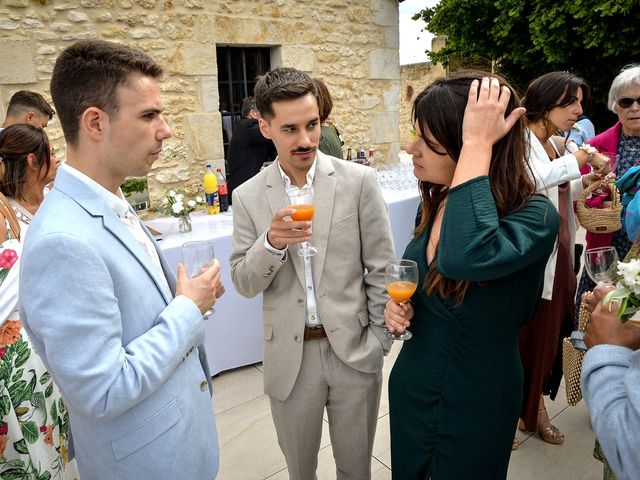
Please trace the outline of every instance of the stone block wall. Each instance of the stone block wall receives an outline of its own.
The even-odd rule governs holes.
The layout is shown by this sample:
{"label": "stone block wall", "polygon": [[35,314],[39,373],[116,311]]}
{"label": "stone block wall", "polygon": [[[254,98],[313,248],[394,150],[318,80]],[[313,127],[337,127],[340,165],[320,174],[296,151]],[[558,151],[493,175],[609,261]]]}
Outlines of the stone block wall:
{"label": "stone block wall", "polygon": [[412,141],[412,133],[413,125],[411,115],[413,103],[417,95],[429,85],[434,79],[447,75],[441,65],[434,65],[428,62],[401,66],[401,81],[399,123],[400,130],[401,148],[405,150],[408,143]]}
{"label": "stone block wall", "polygon": [[[57,55],[75,40],[95,38],[121,42],[147,52],[165,68],[165,76],[160,85],[165,103],[165,116],[174,133],[148,176],[152,203],[156,203],[164,186],[173,188],[200,183],[206,161],[224,169],[223,146],[217,79],[216,45],[271,47],[272,66],[292,66],[325,79],[334,99],[334,109],[331,116],[342,133],[346,147],[374,147],[382,161],[395,161],[400,147],[399,117],[400,103],[400,74],[398,48],[398,0],[66,0],[3,0],[0,4],[0,115],[3,119],[8,100],[15,91],[22,89],[38,91],[49,99],[49,81]],[[64,157],[64,140],[55,116],[47,132]]]}

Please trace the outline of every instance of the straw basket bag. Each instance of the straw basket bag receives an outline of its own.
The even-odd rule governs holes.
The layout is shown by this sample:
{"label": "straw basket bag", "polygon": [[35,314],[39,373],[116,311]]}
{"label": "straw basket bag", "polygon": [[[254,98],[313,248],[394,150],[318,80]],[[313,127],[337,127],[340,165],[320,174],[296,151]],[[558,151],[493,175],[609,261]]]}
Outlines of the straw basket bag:
{"label": "straw basket bag", "polygon": [[[577,350],[572,344],[569,337],[565,337],[562,342],[562,368],[565,381],[565,388],[567,399],[567,403],[571,406],[575,406],[582,398],[582,393],[580,385],[580,381],[582,369],[582,365],[585,352]],[[585,292],[581,297],[581,301],[578,314],[579,320],[578,331],[585,333],[590,318],[590,314],[586,307],[587,304],[585,300],[586,296],[592,292]]]}
{"label": "straw basket bag", "polygon": [[[579,196],[576,202],[576,213],[579,223],[587,230],[593,233],[612,233],[621,229],[621,216],[622,206],[620,200],[620,194],[613,180],[606,181],[600,180],[589,185]],[[611,192],[611,206],[600,208],[594,208],[589,206],[585,203],[590,194],[600,188],[608,188]]]}

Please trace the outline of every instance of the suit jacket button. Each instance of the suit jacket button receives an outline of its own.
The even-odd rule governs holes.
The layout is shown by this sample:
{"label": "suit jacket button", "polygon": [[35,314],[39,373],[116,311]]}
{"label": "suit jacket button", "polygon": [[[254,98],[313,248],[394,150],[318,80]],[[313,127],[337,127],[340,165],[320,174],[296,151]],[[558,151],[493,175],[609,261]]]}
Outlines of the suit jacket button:
{"label": "suit jacket button", "polygon": [[201,391],[205,391],[208,387],[208,384],[206,380],[201,382],[200,387]]}
{"label": "suit jacket button", "polygon": [[299,306],[303,306],[304,304],[304,300],[302,299],[298,299],[297,302]]}
{"label": "suit jacket button", "polygon": [[300,343],[301,339],[300,340],[300,336],[296,335],[295,337],[294,335],[294,340],[299,343]]}

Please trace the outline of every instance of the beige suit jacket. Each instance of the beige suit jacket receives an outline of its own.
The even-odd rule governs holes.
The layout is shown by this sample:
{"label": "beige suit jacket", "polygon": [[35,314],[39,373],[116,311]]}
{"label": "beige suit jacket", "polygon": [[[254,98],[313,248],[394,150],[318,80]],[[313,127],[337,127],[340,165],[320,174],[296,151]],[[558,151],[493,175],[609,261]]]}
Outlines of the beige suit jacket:
{"label": "beige suit jacket", "polygon": [[[312,243],[320,252],[312,258],[312,264],[318,312],[333,350],[340,359],[356,370],[370,373],[380,371],[383,364],[383,353],[388,351],[392,342],[384,334],[384,305],[388,299],[385,288],[384,273],[387,262],[395,257],[386,205],[372,169],[324,155],[318,150],[314,182],[315,208]],[[264,348],[264,374],[265,392],[276,399],[285,400],[294,386],[301,364],[305,318],[304,266],[295,244],[290,247],[285,261],[281,262],[264,248],[264,236],[269,228],[274,213],[290,205],[276,161],[233,192],[233,251],[230,259],[233,283],[239,293],[249,298],[263,292]]]}

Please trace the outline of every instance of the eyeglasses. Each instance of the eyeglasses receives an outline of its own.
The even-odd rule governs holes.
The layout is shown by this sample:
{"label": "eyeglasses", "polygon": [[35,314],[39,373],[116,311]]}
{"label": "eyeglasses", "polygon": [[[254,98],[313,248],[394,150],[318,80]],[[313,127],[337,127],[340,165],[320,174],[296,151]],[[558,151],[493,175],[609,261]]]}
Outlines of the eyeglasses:
{"label": "eyeglasses", "polygon": [[639,107],[640,105],[640,97],[635,98],[623,97],[617,100],[617,105],[621,108],[626,109],[631,107],[634,103],[638,103]]}

